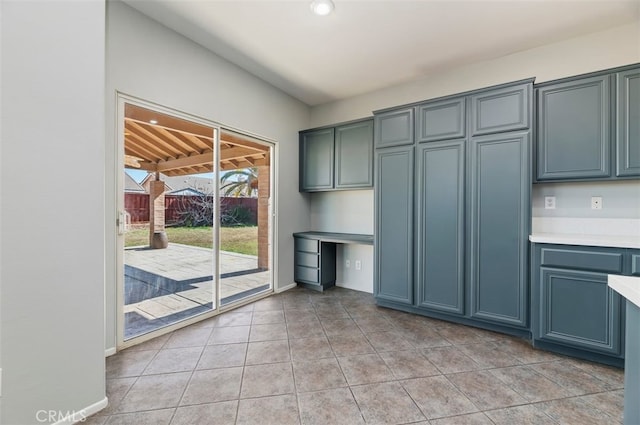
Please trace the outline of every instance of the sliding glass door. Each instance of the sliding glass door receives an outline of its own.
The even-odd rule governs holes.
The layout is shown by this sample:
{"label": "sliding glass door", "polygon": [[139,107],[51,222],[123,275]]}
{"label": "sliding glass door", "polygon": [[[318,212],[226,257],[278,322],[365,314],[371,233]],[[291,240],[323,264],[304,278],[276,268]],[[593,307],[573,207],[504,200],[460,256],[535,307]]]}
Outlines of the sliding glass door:
{"label": "sliding glass door", "polygon": [[214,315],[221,307],[230,308],[246,300],[272,290],[271,210],[273,145],[257,139],[178,112],[122,96],[119,100],[121,176],[118,193],[118,261],[120,269],[118,287],[119,346],[124,347],[194,321]]}

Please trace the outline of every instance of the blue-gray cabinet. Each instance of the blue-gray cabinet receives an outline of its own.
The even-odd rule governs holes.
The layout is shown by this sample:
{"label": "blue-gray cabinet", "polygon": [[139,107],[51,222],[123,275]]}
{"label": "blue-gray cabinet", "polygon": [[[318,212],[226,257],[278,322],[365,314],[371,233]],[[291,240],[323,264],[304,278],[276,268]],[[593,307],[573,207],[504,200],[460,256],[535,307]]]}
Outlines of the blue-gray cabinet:
{"label": "blue-gray cabinet", "polygon": [[321,291],[327,288],[335,285],[336,275],[336,248],[335,243],[326,243],[316,239],[310,239],[303,237],[294,236],[294,281],[309,288]]}
{"label": "blue-gray cabinet", "polygon": [[426,142],[440,140],[461,138],[465,137],[466,125],[466,98],[462,97],[427,103],[417,107],[416,133],[416,140],[419,142]]}
{"label": "blue-gray cabinet", "polygon": [[[374,294],[379,305],[520,335],[527,335],[529,326],[528,239],[530,223],[531,150],[530,126],[532,121],[532,80],[524,80],[374,113],[376,141],[375,196],[375,275]],[[409,127],[415,113],[415,130]]]}
{"label": "blue-gray cabinet", "polygon": [[537,89],[538,99],[537,180],[551,180],[585,178],[601,178],[610,176],[611,129],[610,124],[610,75],[600,76],[542,86]]}
{"label": "blue-gray cabinet", "polygon": [[389,111],[377,113],[375,117],[374,144],[376,149],[386,147],[406,145],[413,145],[414,141],[414,116],[415,112],[413,107],[406,107],[408,108],[396,109]]}
{"label": "blue-gray cabinet", "polygon": [[300,132],[299,191],[304,192],[309,192],[337,190],[370,189],[373,185],[373,119],[365,119],[330,127],[304,131]]}
{"label": "blue-gray cabinet", "polygon": [[633,249],[544,244],[534,244],[532,255],[532,334],[535,346],[550,350],[621,366],[624,355],[624,300],[606,285],[608,274],[628,275],[632,273],[633,259],[639,252]]}
{"label": "blue-gray cabinet", "polygon": [[410,145],[380,149],[376,150],[375,184],[374,186],[375,202],[374,263],[374,292],[377,298],[407,305],[413,304],[413,252],[414,160],[414,146]]}
{"label": "blue-gray cabinet", "polygon": [[417,306],[460,315],[464,315],[465,273],[465,217],[466,139],[418,144],[417,149],[416,214],[416,268]]}
{"label": "blue-gray cabinet", "polygon": [[616,73],[617,101],[617,116],[616,159],[616,176],[640,176],[640,68]]}
{"label": "blue-gray cabinet", "polygon": [[343,125],[335,127],[335,189],[344,189],[369,188],[373,186],[373,163],[374,159],[373,136],[373,120],[367,120]]}
{"label": "blue-gray cabinet", "polygon": [[470,140],[470,227],[469,238],[470,316],[477,319],[519,327],[528,327],[528,237],[530,225],[531,150],[530,133],[526,131],[476,137]]}
{"label": "blue-gray cabinet", "polygon": [[610,180],[636,178],[640,177],[640,67],[633,65],[544,83],[535,85],[537,106],[536,181]]}
{"label": "blue-gray cabinet", "polygon": [[299,172],[300,191],[313,191],[334,189],[334,128],[322,129],[304,132],[300,132],[300,155]]}
{"label": "blue-gray cabinet", "polygon": [[507,86],[506,87],[488,90],[470,96],[471,109],[472,113],[471,130],[473,136],[527,129],[530,127],[531,115],[532,85],[529,83]]}

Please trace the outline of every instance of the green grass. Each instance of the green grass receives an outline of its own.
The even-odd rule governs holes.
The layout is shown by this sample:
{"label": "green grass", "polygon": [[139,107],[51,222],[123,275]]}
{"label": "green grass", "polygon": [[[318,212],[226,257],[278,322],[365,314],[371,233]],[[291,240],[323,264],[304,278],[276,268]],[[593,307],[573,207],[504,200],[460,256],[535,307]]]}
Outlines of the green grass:
{"label": "green grass", "polygon": [[[257,226],[248,226],[246,227],[222,227],[220,230],[220,238],[221,250],[234,252],[251,255],[257,255]],[[167,227],[166,231],[169,243],[175,243],[208,248],[212,248],[212,240],[213,236],[211,227]],[[125,247],[135,246],[148,245],[149,241],[149,232],[147,228],[130,230],[125,235]]]}

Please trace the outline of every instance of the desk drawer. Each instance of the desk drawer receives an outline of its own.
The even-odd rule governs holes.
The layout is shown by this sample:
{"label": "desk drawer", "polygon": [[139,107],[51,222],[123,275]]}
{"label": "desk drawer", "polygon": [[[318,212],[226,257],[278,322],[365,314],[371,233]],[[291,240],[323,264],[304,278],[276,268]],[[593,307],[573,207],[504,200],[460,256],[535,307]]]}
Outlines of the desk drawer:
{"label": "desk drawer", "polygon": [[299,280],[312,283],[319,283],[319,270],[315,268],[312,268],[300,266],[295,266],[294,280],[297,281]]}
{"label": "desk drawer", "polygon": [[541,253],[541,265],[545,266],[554,267],[571,268],[583,270],[597,271],[615,274],[621,274],[623,270],[623,254],[620,252],[583,250],[578,248],[573,249],[569,248],[542,248]]}
{"label": "desk drawer", "polygon": [[303,266],[317,268],[319,267],[319,259],[318,254],[313,253],[301,252],[295,252],[295,266]]}
{"label": "desk drawer", "polygon": [[295,251],[302,251],[316,253],[318,252],[318,247],[319,241],[310,239],[299,238],[295,238]]}

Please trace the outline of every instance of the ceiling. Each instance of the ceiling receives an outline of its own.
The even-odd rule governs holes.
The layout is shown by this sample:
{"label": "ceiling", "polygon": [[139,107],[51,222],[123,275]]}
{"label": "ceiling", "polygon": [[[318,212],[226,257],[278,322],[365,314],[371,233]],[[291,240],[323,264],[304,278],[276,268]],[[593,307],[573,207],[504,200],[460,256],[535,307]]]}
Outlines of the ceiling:
{"label": "ceiling", "polygon": [[426,0],[418,1],[396,0],[335,0],[335,13],[325,17],[314,16],[310,10],[310,0],[203,0],[195,1],[173,0],[123,0],[129,5],[200,44],[309,105],[317,105],[422,78],[454,67],[499,57],[538,46],[640,20],[640,0]]}
{"label": "ceiling", "polygon": [[[151,172],[160,172],[168,176],[180,176],[201,173],[213,172],[213,144],[214,130],[213,128],[131,104],[125,104],[124,148],[125,152],[125,167],[142,169]],[[258,166],[269,165],[270,161],[269,147],[263,144],[257,143],[247,136],[223,129],[220,133],[219,153],[220,157],[220,170],[224,171]]]}

